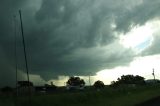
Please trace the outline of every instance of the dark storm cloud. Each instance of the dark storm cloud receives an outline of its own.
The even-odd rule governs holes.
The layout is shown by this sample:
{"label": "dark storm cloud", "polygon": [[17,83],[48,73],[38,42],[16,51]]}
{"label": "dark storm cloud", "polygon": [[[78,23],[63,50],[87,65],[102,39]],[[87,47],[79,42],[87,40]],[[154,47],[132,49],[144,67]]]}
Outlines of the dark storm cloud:
{"label": "dark storm cloud", "polygon": [[[1,75],[0,73],[0,78],[1,82],[0,80],[0,85],[3,86],[10,84],[9,82],[13,83],[14,81],[13,73],[14,75],[13,71],[10,70],[12,70],[10,66],[8,66],[8,62],[9,63],[6,59],[6,56],[3,52],[2,47],[0,50],[1,61],[0,62],[0,69]],[[3,83],[4,79],[6,80],[5,83],[4,81]],[[8,78],[6,79],[5,78]]]}
{"label": "dark storm cloud", "polygon": [[[0,81],[0,86],[10,85],[14,85],[15,79],[15,56],[14,51],[15,45],[15,37],[14,39],[15,34],[13,16],[16,15],[18,10],[28,4],[29,1],[23,0],[1,0],[0,3],[0,15],[1,13],[0,20]],[[18,57],[19,57],[18,60],[20,64],[19,63],[19,68],[23,70],[24,70],[24,64],[23,57],[24,59],[23,53],[23,49],[21,45],[22,45],[21,38],[19,39],[17,39]],[[21,32],[17,31],[17,35],[20,35],[18,34]],[[21,75],[19,75],[19,78],[21,78]],[[17,26],[17,30],[19,27],[20,26]],[[17,21],[16,19],[16,25],[17,23],[18,25]],[[17,36],[19,37],[21,36]]]}
{"label": "dark storm cloud", "polygon": [[160,17],[160,11],[159,13],[160,5],[160,1],[158,0],[151,1],[149,0],[143,0],[142,3],[142,4],[135,6],[134,9],[133,9],[126,11],[122,12],[117,18],[116,21],[117,25],[117,29],[115,29],[123,32],[128,32],[132,27],[136,26],[140,25],[138,26],[144,25],[147,21],[155,19]]}
{"label": "dark storm cloud", "polygon": [[[125,32],[129,29],[132,24],[136,25],[143,24],[147,21],[151,19],[159,16],[159,11],[158,13],[159,5],[158,7],[159,1],[157,0],[153,1],[145,0],[139,4],[139,0],[132,1],[131,3],[127,0],[41,0],[6,0],[2,0],[0,6],[0,13],[3,14],[0,18],[0,37],[1,35],[0,44],[0,49],[5,56],[1,55],[0,56],[2,59],[0,61],[2,70],[8,70],[12,71],[14,68],[14,39],[13,14],[16,14],[17,37],[17,41],[18,63],[19,70],[24,70],[24,61],[22,44],[20,34],[20,25],[17,11],[20,7],[22,9],[22,13],[24,26],[24,31],[26,40],[28,61],[29,65],[30,73],[40,75],[45,79],[49,79],[58,75],[83,75],[94,74],[98,71],[107,68],[111,68],[122,65],[127,65],[134,58],[135,54],[131,49],[127,49],[118,43],[118,36],[114,33]],[[6,73],[6,71],[1,71],[2,74]],[[6,67],[11,67],[9,69]]]}
{"label": "dark storm cloud", "polygon": [[[11,41],[12,43],[13,37],[12,37],[10,32],[14,31],[12,29],[12,25],[9,24],[12,24],[11,17],[11,15],[7,13],[11,13],[15,10],[11,10],[14,9],[16,7],[16,3],[12,2],[13,1],[2,0],[0,4],[0,15],[1,13],[0,20],[0,81],[1,79],[0,83],[0,87],[1,86],[7,85],[12,83],[12,85],[15,80],[13,79],[15,79],[13,75],[14,73],[12,69],[13,61],[13,54],[12,56],[13,50],[12,52],[13,48]],[[19,0],[18,4],[19,2],[21,5],[21,1]]]}
{"label": "dark storm cloud", "polygon": [[[56,74],[77,75],[85,75],[90,73],[94,73],[99,70],[103,69],[108,66],[109,67],[113,67],[118,64],[110,65],[108,63],[113,60],[118,60],[122,56],[116,58],[115,56],[111,57],[106,57],[110,55],[107,55],[103,58],[98,58],[98,56],[95,60],[91,59],[102,53],[100,52],[89,57],[90,52],[88,53],[88,57],[84,56],[80,57],[81,58],[74,57],[75,59],[71,61],[66,61],[62,58],[70,55],[72,59],[73,52],[77,51],[82,48],[88,49],[90,48],[94,49],[97,45],[104,46],[113,42],[116,38],[112,32],[113,31],[111,27],[112,21],[113,23],[111,12],[110,13],[111,8],[99,3],[98,1],[83,1],[75,0],[77,1],[69,0],[70,1],[63,0],[59,1],[55,0],[53,1],[49,0],[43,0],[42,5],[39,11],[37,11],[35,19],[36,19],[37,25],[40,29],[38,29],[31,34],[37,39],[32,46],[33,50],[31,50],[32,52],[36,50],[32,56],[32,61],[34,65],[34,69],[38,71],[42,70],[43,76],[46,72],[47,77],[50,75]],[[40,37],[36,38],[38,34]],[[47,69],[49,71],[43,71]],[[53,74],[48,74],[52,72]],[[109,2],[105,2],[106,4]],[[119,61],[118,66],[120,62]],[[100,1],[103,2],[105,1]],[[127,59],[130,60],[132,59]]]}

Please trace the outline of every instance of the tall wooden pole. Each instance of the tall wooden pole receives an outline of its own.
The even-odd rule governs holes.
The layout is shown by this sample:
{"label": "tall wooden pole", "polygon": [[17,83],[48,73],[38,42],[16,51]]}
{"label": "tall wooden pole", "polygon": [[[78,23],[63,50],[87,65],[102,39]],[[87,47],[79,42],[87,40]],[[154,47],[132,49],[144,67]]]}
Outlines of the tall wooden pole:
{"label": "tall wooden pole", "polygon": [[27,57],[26,48],[24,36],[23,28],[23,24],[22,19],[21,10],[19,10],[20,19],[21,23],[21,31],[22,37],[23,47],[25,59],[25,63],[27,75],[28,84],[30,80],[29,81],[29,77],[28,64]]}
{"label": "tall wooden pole", "polygon": [[17,82],[18,82],[17,69],[18,69],[17,62],[17,46],[16,48],[17,42],[17,37],[16,39],[17,35],[16,37],[17,34],[16,29],[17,31],[16,24],[16,16],[15,15],[13,16],[14,20],[14,31],[15,37],[14,35],[15,41],[15,46],[14,44],[15,48],[15,65],[16,77],[16,96],[18,96],[18,83]]}
{"label": "tall wooden pole", "polygon": [[29,71],[28,66],[27,56],[26,49],[25,41],[23,29],[23,24],[22,19],[21,10],[19,10],[20,19],[21,23],[21,29],[22,37],[23,47],[25,60],[26,71],[27,75],[28,87],[29,97],[29,101],[30,101],[31,91],[30,85],[31,86],[30,84],[29,73],[28,69]]}
{"label": "tall wooden pole", "polygon": [[14,48],[15,62],[15,70],[16,74],[15,72],[16,80],[15,84],[16,86],[16,93],[15,106],[17,106],[18,100],[17,102],[18,94],[18,82],[17,84],[18,80],[17,69],[18,69],[17,60],[17,45],[16,47],[17,43],[17,33],[16,20],[16,15],[14,15],[13,18],[14,24],[13,22],[14,26],[14,41],[15,45],[14,43]]}
{"label": "tall wooden pole", "polygon": [[154,78],[154,83],[156,80],[155,81],[155,76],[154,67],[153,69],[153,73],[152,74]]}

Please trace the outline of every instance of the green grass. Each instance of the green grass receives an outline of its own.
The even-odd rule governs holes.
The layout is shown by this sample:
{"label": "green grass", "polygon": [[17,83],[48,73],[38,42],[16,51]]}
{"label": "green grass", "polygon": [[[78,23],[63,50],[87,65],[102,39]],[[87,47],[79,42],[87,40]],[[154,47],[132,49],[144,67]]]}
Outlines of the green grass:
{"label": "green grass", "polygon": [[[18,100],[18,106],[133,106],[140,103],[148,100],[154,97],[159,96],[160,96],[160,85],[156,85],[158,86],[144,86],[133,88],[125,87],[116,89],[110,88],[108,87],[100,91],[92,90],[88,90],[77,92],[66,92],[53,94],[47,95],[36,95],[31,97],[31,100],[29,104],[28,103],[27,105],[28,101],[26,97],[20,97],[16,100]],[[12,97],[8,98],[2,98],[1,96],[0,101],[0,106],[13,106],[15,100],[16,99]]]}

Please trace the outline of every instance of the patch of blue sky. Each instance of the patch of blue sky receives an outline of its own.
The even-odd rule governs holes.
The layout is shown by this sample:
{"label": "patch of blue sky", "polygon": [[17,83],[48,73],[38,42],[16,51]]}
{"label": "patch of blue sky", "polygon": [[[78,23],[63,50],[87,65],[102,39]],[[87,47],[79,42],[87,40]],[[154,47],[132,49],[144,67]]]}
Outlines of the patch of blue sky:
{"label": "patch of blue sky", "polygon": [[151,39],[149,38],[147,39],[143,42],[136,46],[135,48],[139,50],[143,50],[150,45]]}

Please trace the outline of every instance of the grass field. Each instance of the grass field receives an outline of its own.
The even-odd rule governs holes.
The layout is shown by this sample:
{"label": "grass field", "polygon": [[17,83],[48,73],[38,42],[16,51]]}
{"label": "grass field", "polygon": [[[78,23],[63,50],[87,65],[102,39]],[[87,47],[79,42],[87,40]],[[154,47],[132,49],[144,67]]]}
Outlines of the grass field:
{"label": "grass field", "polygon": [[[156,85],[154,86],[146,86],[132,87],[128,87],[114,88],[106,87],[105,89],[98,91],[97,91],[93,89],[87,89],[83,91],[67,92],[43,95],[36,95],[32,96],[29,103],[28,102],[28,98],[26,97],[20,97],[16,100],[18,101],[17,106],[134,106],[137,104],[141,103],[150,99],[154,97],[160,96],[160,85]],[[0,106],[15,106],[15,104],[16,98],[12,96],[1,96],[0,99]]]}

